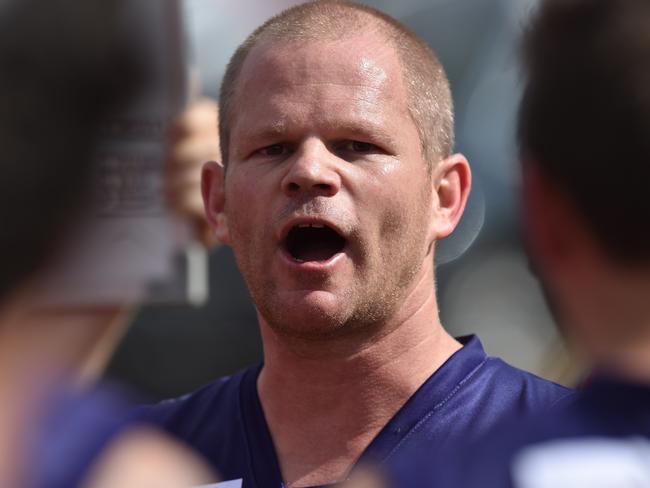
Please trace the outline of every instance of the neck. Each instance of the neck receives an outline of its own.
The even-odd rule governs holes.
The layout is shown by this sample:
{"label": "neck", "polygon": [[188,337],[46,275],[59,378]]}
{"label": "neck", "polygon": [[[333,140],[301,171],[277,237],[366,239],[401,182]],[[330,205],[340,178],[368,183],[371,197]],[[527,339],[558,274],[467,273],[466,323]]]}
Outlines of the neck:
{"label": "neck", "polygon": [[[598,366],[607,372],[625,380],[636,383],[650,385],[650,333],[638,338],[635,342],[620,345],[613,351],[610,352],[607,356],[600,360]],[[650,330],[650,321],[648,324]]]}
{"label": "neck", "polygon": [[[627,307],[622,307],[621,312],[618,316],[609,316],[609,321],[603,315],[590,321],[596,331],[609,331],[609,333],[602,332],[588,333],[589,338],[574,337],[573,342],[578,353],[586,358],[586,363],[592,363],[595,369],[628,381],[650,385],[650,309],[644,314],[637,314],[632,321]],[[613,312],[617,309],[613,307],[608,312]]]}
{"label": "neck", "polygon": [[78,385],[91,377],[81,375],[83,368],[97,344],[111,327],[119,313],[115,309],[97,310],[85,310],[47,311],[30,309],[29,300],[18,299],[5,306],[0,315],[0,396],[3,400],[3,406],[0,410],[0,486],[20,486],[24,484],[19,481],[23,475],[21,464],[27,444],[41,416],[49,406],[48,402],[53,390],[62,385]]}
{"label": "neck", "polygon": [[598,369],[631,381],[650,384],[650,301],[650,270],[630,270],[626,268],[608,268],[606,272],[578,286],[572,295],[564,293],[567,298],[564,304],[569,336],[577,351]]}
{"label": "neck", "polygon": [[423,383],[461,346],[445,332],[440,323],[431,272],[420,280],[391,319],[365,334],[308,342],[287,338],[277,333],[260,318],[265,356],[265,364],[258,381],[259,395],[275,445],[284,479],[292,486],[309,486],[333,483],[343,480],[370,442]]}

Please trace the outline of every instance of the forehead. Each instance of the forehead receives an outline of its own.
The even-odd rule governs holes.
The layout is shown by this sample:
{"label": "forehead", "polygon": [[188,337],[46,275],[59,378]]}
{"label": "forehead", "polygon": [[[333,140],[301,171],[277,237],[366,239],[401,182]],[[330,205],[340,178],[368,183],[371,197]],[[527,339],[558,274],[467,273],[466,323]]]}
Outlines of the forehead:
{"label": "forehead", "polygon": [[249,53],[239,77],[233,109],[233,133],[238,130],[253,131],[258,128],[281,130],[288,126],[307,126],[315,130],[328,126],[340,126],[353,123],[387,125],[403,123],[409,112],[400,62],[394,48],[384,38],[371,34],[341,40],[276,41],[260,43]]}

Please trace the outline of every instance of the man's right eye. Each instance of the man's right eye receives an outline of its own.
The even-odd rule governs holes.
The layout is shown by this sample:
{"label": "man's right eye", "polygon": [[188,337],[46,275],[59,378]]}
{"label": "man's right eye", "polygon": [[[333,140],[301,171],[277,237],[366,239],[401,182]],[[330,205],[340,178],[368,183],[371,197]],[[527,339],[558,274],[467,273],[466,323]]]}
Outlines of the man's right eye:
{"label": "man's right eye", "polygon": [[268,146],[259,150],[258,153],[263,156],[270,157],[280,156],[285,154],[289,151],[285,144],[274,144],[269,146]]}

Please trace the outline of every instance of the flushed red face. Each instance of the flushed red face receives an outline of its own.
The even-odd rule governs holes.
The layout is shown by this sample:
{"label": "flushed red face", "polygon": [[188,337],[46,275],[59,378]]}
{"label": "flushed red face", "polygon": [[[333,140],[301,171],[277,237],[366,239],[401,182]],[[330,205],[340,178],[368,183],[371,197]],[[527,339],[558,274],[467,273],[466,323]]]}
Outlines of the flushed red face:
{"label": "flushed red face", "polygon": [[258,45],[250,53],[241,71],[234,105],[225,182],[221,237],[232,245],[239,266],[263,321],[277,330],[303,337],[329,335],[385,321],[417,286],[433,287],[425,275],[432,272],[432,243],[435,238],[434,186],[422,154],[418,131],[407,109],[407,95],[399,61],[394,49],[380,37],[370,34],[340,41],[277,42]]}

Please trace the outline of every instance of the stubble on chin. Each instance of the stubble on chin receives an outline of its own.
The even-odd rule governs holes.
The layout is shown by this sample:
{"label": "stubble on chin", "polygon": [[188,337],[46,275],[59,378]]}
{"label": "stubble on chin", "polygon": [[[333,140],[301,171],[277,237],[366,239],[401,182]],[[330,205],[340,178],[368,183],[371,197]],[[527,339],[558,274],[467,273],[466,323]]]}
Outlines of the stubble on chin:
{"label": "stubble on chin", "polygon": [[323,303],[313,299],[288,298],[282,296],[275,283],[270,283],[266,286],[262,286],[258,283],[249,288],[253,300],[259,314],[267,325],[278,335],[293,340],[310,341],[323,341],[344,336],[359,328],[359,324],[355,324],[350,320],[354,311],[354,303],[356,299],[353,290],[340,291],[338,295],[327,303]]}
{"label": "stubble on chin", "polygon": [[378,273],[370,283],[356,283],[349,288],[338,292],[338,307],[321,307],[316,304],[284,304],[279,297],[275,285],[263,286],[251,291],[252,298],[257,305],[258,311],[270,328],[277,334],[288,339],[312,342],[319,342],[342,339],[346,337],[376,336],[395,314],[407,291],[422,267],[422,262],[412,255],[407,262],[402,262],[399,269],[391,269],[387,282],[385,273]]}
{"label": "stubble on chin", "polygon": [[[347,288],[336,290],[337,301],[336,305],[321,306],[317,303],[292,303],[283,301],[277,284],[270,279],[262,280],[258,271],[264,269],[264,264],[238,258],[255,255],[250,250],[235,254],[241,271],[259,313],[271,329],[280,336],[300,341],[323,341],[355,336],[375,336],[397,311],[405,296],[419,275],[426,257],[421,232],[421,226],[404,220],[398,208],[392,208],[385,214],[380,231],[380,239],[393,240],[392,252],[385,254],[381,252],[381,246],[374,252],[361,244],[354,249],[357,272],[362,272],[363,268],[371,269],[370,276],[358,276]],[[417,220],[421,222],[422,215],[418,215]]]}

